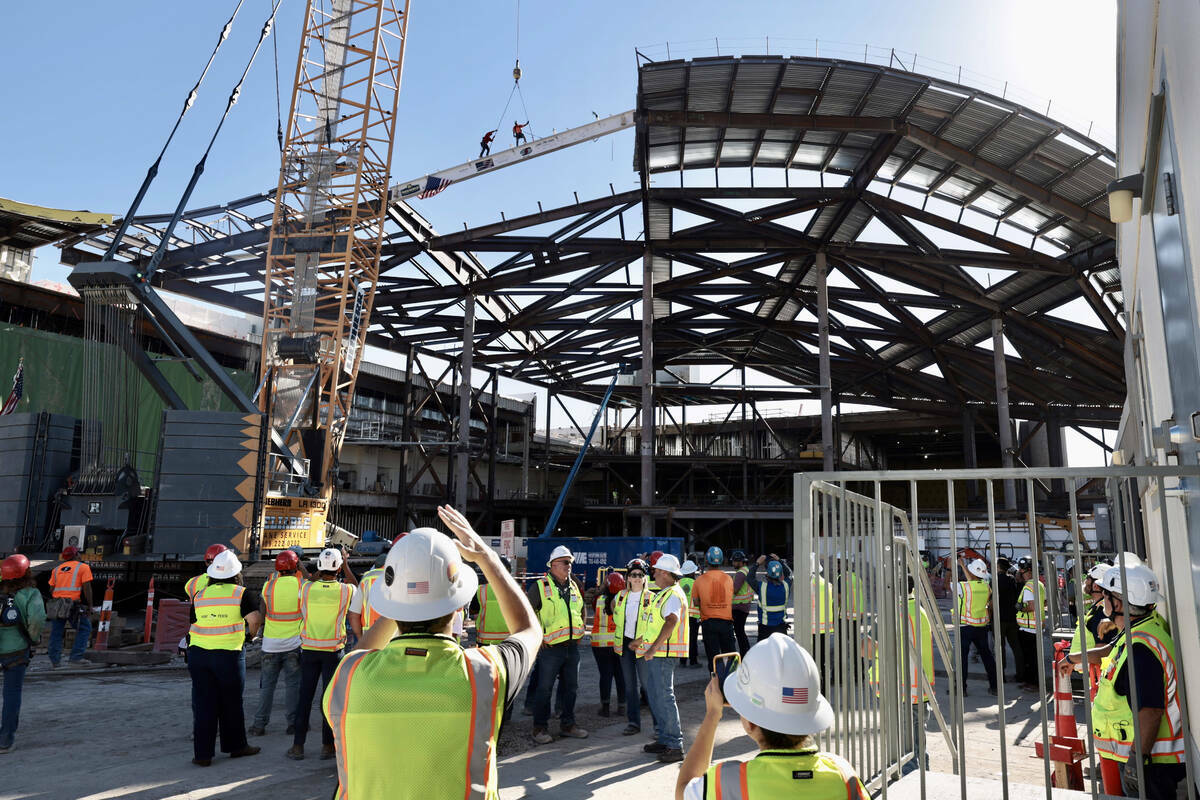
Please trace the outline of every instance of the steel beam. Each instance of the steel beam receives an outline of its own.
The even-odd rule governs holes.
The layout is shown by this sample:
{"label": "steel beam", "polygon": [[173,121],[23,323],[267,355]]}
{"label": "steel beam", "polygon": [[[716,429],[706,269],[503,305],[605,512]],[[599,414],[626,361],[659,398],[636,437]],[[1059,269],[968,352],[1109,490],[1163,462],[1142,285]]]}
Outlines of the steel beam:
{"label": "steel beam", "polygon": [[[1009,403],[1007,370],[1003,332],[1003,317],[995,316],[991,322],[999,436],[1002,455],[1002,465],[1007,470],[1013,468],[1013,445]],[[1004,482],[1004,493],[1005,509],[1016,510],[1016,492],[1015,481],[1007,478]]]}
{"label": "steel beam", "polygon": [[818,321],[821,412],[821,425],[823,464],[825,471],[833,471],[834,457],[834,445],[832,415],[832,394],[829,337],[829,312],[827,287],[828,269],[826,255],[823,250],[816,253],[816,271],[818,302]]}
{"label": "steel beam", "polygon": [[458,390],[459,400],[456,460],[455,501],[461,510],[466,510],[469,498],[470,429],[472,386],[472,363],[474,347],[474,334],[475,300],[474,295],[469,294],[465,297],[463,323],[462,348],[460,358],[460,376]]}

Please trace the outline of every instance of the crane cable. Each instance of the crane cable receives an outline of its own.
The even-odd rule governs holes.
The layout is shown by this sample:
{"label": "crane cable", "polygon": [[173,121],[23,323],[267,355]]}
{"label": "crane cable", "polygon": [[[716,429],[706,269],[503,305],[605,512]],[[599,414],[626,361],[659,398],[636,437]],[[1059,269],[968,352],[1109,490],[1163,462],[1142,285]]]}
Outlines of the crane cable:
{"label": "crane cable", "polygon": [[228,37],[238,13],[245,0],[238,0],[230,17],[221,30],[217,42],[208,59],[199,77],[189,93],[171,131],[157,157],[148,170],[146,176],[129,209],[121,221],[120,225],[102,259],[104,261],[112,260],[121,244],[132,219],[155,177],[166,151],[186,114],[191,108],[198,94],[199,89],[221,47]]}
{"label": "crane cable", "polygon": [[[514,80],[514,85],[508,97],[494,130],[499,132],[515,94],[520,98],[522,108],[528,122],[530,118],[527,109],[519,83],[521,72],[519,58],[520,32],[520,0],[516,0],[515,45],[515,63],[513,72]],[[529,140],[535,139],[532,126],[527,124],[530,133]]]}
{"label": "crane cable", "polygon": [[280,83],[278,49],[278,37],[273,35],[272,41],[274,56],[275,89],[277,112],[277,139],[280,152],[282,155],[284,148],[284,134],[282,126],[281,110]]}

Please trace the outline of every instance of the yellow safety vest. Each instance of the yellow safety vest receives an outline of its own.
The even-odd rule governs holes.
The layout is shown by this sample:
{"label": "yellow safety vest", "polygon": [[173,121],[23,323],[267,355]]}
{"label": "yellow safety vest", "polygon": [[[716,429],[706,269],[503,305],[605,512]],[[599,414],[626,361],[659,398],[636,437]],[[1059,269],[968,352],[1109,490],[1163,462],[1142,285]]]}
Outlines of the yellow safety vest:
{"label": "yellow safety vest", "polygon": [[693,602],[692,597],[692,590],[695,582],[695,578],[689,576],[680,578],[679,584],[685,595],[688,599],[689,606],[688,613],[689,618],[700,619],[700,611],[698,605]]}
{"label": "yellow safety vest", "polygon": [[[1122,762],[1127,761],[1132,752],[1134,732],[1133,715],[1128,696],[1119,695],[1115,689],[1115,679],[1128,657],[1127,642],[1123,633],[1114,644],[1112,653],[1103,667],[1092,709],[1093,736],[1097,752],[1103,757]],[[1155,614],[1133,624],[1132,634],[1135,643],[1149,647],[1163,667],[1165,680],[1164,691],[1166,704],[1150,755],[1153,763],[1183,763],[1185,759],[1181,707],[1177,696],[1176,651],[1172,638]]]}
{"label": "yellow safety vest", "polygon": [[1041,606],[1044,619],[1046,608],[1046,597],[1045,586],[1039,582],[1035,582],[1030,578],[1030,583],[1036,583],[1036,599],[1032,597],[1026,599],[1026,590],[1028,589],[1031,595],[1035,593],[1028,582],[1022,589],[1020,603],[1021,608],[1017,612],[1017,622],[1022,631],[1032,633],[1038,633],[1038,612],[1036,608],[1032,611],[1026,611],[1023,607],[1025,603],[1032,601]]}
{"label": "yellow safety vest", "polygon": [[845,572],[843,576],[843,581],[841,585],[843,596],[840,601],[850,620],[858,620],[866,609],[866,600],[863,582],[855,572]]}
{"label": "yellow safety vest", "polygon": [[373,568],[364,573],[359,585],[362,592],[361,625],[364,634],[369,631],[371,626],[380,616],[373,608],[370,603],[370,593],[373,583],[382,576],[385,571],[381,568]]}
{"label": "yellow safety vest", "polygon": [[[910,699],[913,704],[929,700],[929,695],[921,688],[918,668],[918,662],[923,669],[930,686],[934,685],[932,634],[929,617],[924,610],[919,608],[915,599],[910,596],[908,603],[908,651],[909,666],[907,683],[910,691]],[[868,675],[868,682],[875,690],[876,697],[880,696],[879,684],[880,678],[879,648],[876,644],[874,648],[874,664]],[[920,621],[920,651],[916,652],[918,613]],[[897,659],[901,657],[898,652]]]}
{"label": "yellow safety vest", "polygon": [[[466,798],[497,800],[496,744],[507,690],[506,671],[493,646],[463,649],[451,638],[438,635],[406,634],[394,639],[381,651],[354,651],[341,661],[324,696],[323,709],[335,736],[339,785],[336,797],[343,800],[368,800],[385,797],[395,800],[445,800]],[[398,772],[397,753],[402,753],[402,772]]]}
{"label": "yellow safety vest", "polygon": [[185,592],[189,600],[193,599],[198,592],[206,587],[209,583],[210,579],[206,572],[199,575],[195,576],[187,581],[185,585]]}
{"label": "yellow safety vest", "polygon": [[[614,597],[613,614],[615,627],[614,636],[614,643],[623,643],[624,633],[626,626],[626,611],[630,589],[620,590]],[[636,617],[634,636],[629,638],[635,639],[644,634],[641,612],[635,608],[633,612]],[[641,593],[640,601],[643,606],[652,601],[655,593],[646,588]]]}
{"label": "yellow safety vest", "polygon": [[542,600],[538,615],[543,631],[543,645],[554,645],[569,641],[582,639],[585,631],[584,609],[583,600],[574,581],[568,578],[568,584],[570,603],[564,600],[556,583],[547,575],[536,581]]}
{"label": "yellow safety vest", "polygon": [[[1084,634],[1084,644],[1082,648],[1080,647],[1078,626],[1072,626],[1074,631],[1069,650],[1070,653],[1079,653],[1096,648],[1096,643],[1094,635],[1088,626],[1094,617],[1098,615],[1103,616],[1103,608],[1098,604],[1093,604],[1091,607],[1087,608],[1083,616]],[[1086,663],[1086,659],[1083,659],[1083,663]]]}
{"label": "yellow safety vest", "polygon": [[493,644],[503,641],[509,637],[510,633],[502,613],[494,591],[489,585],[485,584],[478,589],[477,596],[479,611],[476,621],[476,644]]}
{"label": "yellow safety vest", "polygon": [[287,639],[299,635],[301,619],[299,596],[301,584],[300,578],[295,575],[282,575],[277,572],[265,584],[263,590],[263,598],[266,611],[263,633],[264,638]]}
{"label": "yellow safety vest", "polygon": [[643,602],[638,625],[642,627],[642,645],[634,649],[638,656],[642,656],[657,639],[665,623],[664,608],[669,598],[673,596],[679,599],[681,603],[680,616],[671,635],[655,653],[653,657],[665,657],[686,658],[689,654],[689,626],[686,621],[686,611],[689,603],[677,583],[668,588],[660,590],[650,603]]}
{"label": "yellow safety vest", "polygon": [[189,632],[189,644],[203,649],[214,650],[241,650],[245,641],[245,625],[241,610],[241,601],[244,594],[244,587],[230,583],[219,583],[204,587],[193,599],[193,607],[197,621],[191,625]]}
{"label": "yellow safety vest", "polygon": [[302,649],[331,652],[342,649],[347,639],[346,620],[354,587],[335,581],[319,580],[306,582],[301,591],[300,608],[302,617],[300,632]]}
{"label": "yellow safety vest", "polygon": [[988,625],[990,621],[988,606],[991,592],[989,584],[982,580],[959,581],[957,585],[958,604],[961,624],[966,626],[979,627]]}
{"label": "yellow safety vest", "polygon": [[602,593],[596,597],[594,605],[593,625],[591,631],[591,647],[613,647],[617,633],[617,628],[614,615],[615,603],[615,594],[612,601],[604,603],[606,594]]}
{"label": "yellow safety vest", "polygon": [[748,613],[749,605],[753,603],[754,599],[754,593],[748,579],[749,573],[749,567],[743,567],[735,571],[746,577],[740,589],[735,592],[732,599],[732,603],[735,608],[740,607],[743,612]]}
{"label": "yellow safety vest", "polygon": [[869,796],[853,769],[845,760],[838,756],[813,750],[764,750],[749,762],[725,761],[711,766],[705,774],[705,800],[756,800],[764,798],[803,797],[807,800],[869,800]]}
{"label": "yellow safety vest", "polygon": [[[812,614],[812,633],[817,634],[825,634],[834,632],[835,623],[834,600],[834,590],[828,581],[818,575],[814,575],[812,582],[811,602]],[[818,598],[822,599],[818,605]]]}

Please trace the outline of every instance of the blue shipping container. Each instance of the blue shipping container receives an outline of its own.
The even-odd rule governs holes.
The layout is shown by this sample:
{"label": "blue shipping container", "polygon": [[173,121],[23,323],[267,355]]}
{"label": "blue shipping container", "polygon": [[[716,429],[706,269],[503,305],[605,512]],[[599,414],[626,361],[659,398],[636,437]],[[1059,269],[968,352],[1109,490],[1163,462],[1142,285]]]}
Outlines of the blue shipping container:
{"label": "blue shipping container", "polygon": [[565,545],[575,557],[572,572],[586,588],[596,585],[598,570],[603,567],[623,568],[630,559],[657,550],[674,555],[682,561],[684,539],[678,537],[656,538],[629,537],[573,538],[557,537],[547,538],[529,538],[527,542],[528,554],[526,569],[529,573],[545,573],[548,557],[556,546]]}

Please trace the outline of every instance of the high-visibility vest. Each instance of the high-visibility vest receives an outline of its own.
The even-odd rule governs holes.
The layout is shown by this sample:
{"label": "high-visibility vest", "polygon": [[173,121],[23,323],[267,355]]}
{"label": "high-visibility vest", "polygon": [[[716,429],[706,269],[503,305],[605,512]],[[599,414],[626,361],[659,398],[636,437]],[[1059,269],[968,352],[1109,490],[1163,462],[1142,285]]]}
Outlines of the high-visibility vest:
{"label": "high-visibility vest", "polygon": [[983,580],[959,581],[956,587],[961,625],[979,627],[988,625],[990,621],[988,606],[991,591],[989,585]]}
{"label": "high-visibility vest", "polygon": [[187,581],[185,585],[185,593],[190,600],[194,598],[197,593],[209,585],[210,579],[206,572],[199,575],[195,576]]}
{"label": "high-visibility vest", "polygon": [[813,750],[765,750],[749,761],[724,761],[711,766],[705,774],[705,800],[749,800],[760,798],[804,797],[808,800],[869,800],[869,796],[853,769],[845,760],[838,756]]}
{"label": "high-visibility vest", "polygon": [[[1112,652],[1102,669],[1097,693],[1092,706],[1092,724],[1096,750],[1104,757],[1123,762],[1127,761],[1131,753],[1134,734],[1133,714],[1128,697],[1118,694],[1115,689],[1115,679],[1128,657],[1127,641],[1123,633],[1114,644]],[[1172,638],[1154,614],[1132,624],[1133,642],[1150,648],[1163,667],[1165,707],[1150,755],[1153,763],[1182,763],[1185,759],[1181,707],[1177,696],[1176,651]]]}
{"label": "high-visibility vest", "polygon": [[748,567],[742,567],[736,571],[747,578],[743,581],[741,588],[736,591],[732,598],[732,605],[740,610],[741,612],[748,613],[750,604],[754,602],[754,593],[748,579],[749,571]]}
{"label": "high-visibility vest", "polygon": [[863,583],[860,577],[852,571],[843,572],[841,586],[842,594],[841,603],[844,611],[850,620],[858,620],[866,609],[866,601]]}
{"label": "high-visibility vest", "polygon": [[[1017,622],[1022,631],[1030,633],[1038,633],[1038,611],[1036,607],[1033,611],[1026,611],[1023,606],[1030,601],[1041,606],[1044,618],[1046,606],[1046,594],[1044,585],[1031,579],[1022,589],[1019,609],[1017,615]],[[1035,591],[1029,584],[1036,584],[1036,598],[1034,597]],[[1029,596],[1025,595],[1028,590]]]}
{"label": "high-visibility vest", "polygon": [[700,614],[699,609],[693,600],[692,592],[696,579],[692,577],[688,576],[680,578],[678,583],[688,600],[689,605],[688,614],[689,618],[700,619]]}
{"label": "high-visibility vest", "polygon": [[[915,598],[910,596],[908,602],[908,659],[909,665],[907,682],[911,702],[915,704],[929,699],[929,695],[923,691],[917,665],[921,664],[931,688],[934,683],[932,639],[932,631],[929,618],[924,609],[919,608]],[[875,690],[876,697],[880,696],[879,684],[880,676],[880,649],[876,644],[874,648],[874,663],[868,674],[868,682]],[[920,650],[916,650],[918,619],[920,630]],[[901,658],[898,652],[897,659]]]}
{"label": "high-visibility vest", "polygon": [[53,588],[52,597],[61,597],[79,601],[82,594],[82,582],[81,578],[83,563],[77,560],[73,560],[63,563],[54,569],[56,584]]}
{"label": "high-visibility vest", "polygon": [[[1070,646],[1069,653],[1079,653],[1096,648],[1095,638],[1089,626],[1095,617],[1103,615],[1103,609],[1098,603],[1085,610],[1082,621],[1084,630],[1084,645],[1080,646],[1078,626],[1073,626],[1074,631]],[[1082,660],[1086,663],[1086,657]]]}
{"label": "high-visibility vest", "polygon": [[665,623],[665,617],[663,610],[670,597],[677,597],[681,603],[680,614],[674,629],[669,637],[655,653],[653,657],[668,657],[685,658],[689,656],[689,626],[686,621],[686,611],[689,603],[677,583],[668,588],[660,590],[648,604],[643,601],[639,625],[643,625],[642,646],[635,649],[636,654],[642,656],[657,639]]}
{"label": "high-visibility vest", "polygon": [[263,633],[264,638],[287,639],[297,636],[300,632],[301,620],[300,601],[301,579],[296,575],[282,575],[277,572],[265,583],[263,590],[263,598],[266,609]]}
{"label": "high-visibility vest", "polygon": [[493,644],[503,641],[509,637],[510,633],[502,613],[494,591],[490,585],[486,584],[478,588],[477,597],[479,611],[476,621],[476,644]]}
{"label": "high-visibility vest", "polygon": [[[613,607],[613,617],[615,629],[614,634],[614,643],[623,642],[624,634],[626,627],[626,618],[628,600],[630,593],[629,588],[620,591],[614,596]],[[635,639],[644,635],[644,629],[640,609],[636,608],[628,610],[636,616],[634,635],[630,639]],[[643,606],[651,602],[655,593],[646,587],[641,593],[639,600]]]}
{"label": "high-visibility vest", "polygon": [[595,599],[593,622],[591,630],[591,647],[612,647],[617,633],[617,627],[613,612],[615,604],[615,594],[611,599],[605,600],[608,596],[602,593]]}
{"label": "high-visibility vest", "polygon": [[214,650],[241,650],[245,641],[245,625],[241,610],[241,601],[245,590],[242,586],[231,583],[219,583],[204,587],[193,599],[193,608],[197,621],[191,625],[189,632],[189,644],[203,649]]}
{"label": "high-visibility vest", "polygon": [[785,581],[775,582],[764,580],[760,583],[758,596],[759,606],[759,624],[774,625],[784,624],[790,595],[790,584]]}
{"label": "high-visibility vest", "polygon": [[811,597],[812,619],[812,633],[817,634],[825,634],[834,632],[835,623],[834,600],[834,588],[822,577],[818,575],[813,575]]}
{"label": "high-visibility vest", "polygon": [[361,626],[364,634],[369,630],[371,626],[381,615],[373,609],[370,603],[370,593],[373,583],[382,576],[384,572],[383,568],[372,568],[362,575],[359,585],[362,594],[361,621]]}
{"label": "high-visibility vest", "polygon": [[585,629],[583,600],[574,581],[568,578],[569,603],[562,597],[559,587],[548,575],[538,579],[537,584],[542,600],[538,615],[543,631],[543,645],[554,645],[569,641],[582,639]]}
{"label": "high-visibility vest", "polygon": [[300,631],[302,649],[332,652],[342,649],[346,641],[346,619],[353,593],[353,586],[335,581],[320,580],[306,582],[301,591],[300,608],[302,617]]}
{"label": "high-visibility vest", "polygon": [[[496,764],[496,745],[507,689],[507,678],[503,664],[493,647],[462,648],[449,637],[424,634],[403,634],[378,651],[355,651],[342,659],[324,696],[322,707],[335,736],[339,785],[336,797],[343,800],[367,800],[385,797],[395,800],[431,800],[471,798],[494,800],[499,797]],[[402,753],[403,771],[397,773],[397,752]]]}

